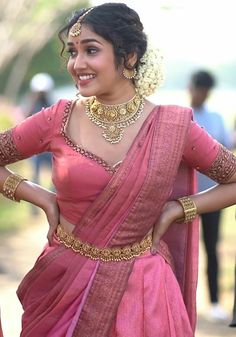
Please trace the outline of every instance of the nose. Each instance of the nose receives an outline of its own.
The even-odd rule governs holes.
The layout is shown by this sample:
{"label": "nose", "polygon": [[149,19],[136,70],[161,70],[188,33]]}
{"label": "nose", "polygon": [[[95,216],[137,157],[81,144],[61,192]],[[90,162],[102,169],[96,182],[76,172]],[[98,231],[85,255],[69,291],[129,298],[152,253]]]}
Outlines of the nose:
{"label": "nose", "polygon": [[74,68],[75,70],[82,69],[86,68],[86,61],[84,55],[82,53],[78,53],[78,54],[75,59],[74,66]]}

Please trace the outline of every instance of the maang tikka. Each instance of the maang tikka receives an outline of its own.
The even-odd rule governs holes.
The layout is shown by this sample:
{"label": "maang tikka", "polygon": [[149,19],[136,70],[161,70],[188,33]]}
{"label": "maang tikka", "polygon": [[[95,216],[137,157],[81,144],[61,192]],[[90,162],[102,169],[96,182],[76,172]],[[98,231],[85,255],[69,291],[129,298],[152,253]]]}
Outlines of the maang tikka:
{"label": "maang tikka", "polygon": [[87,14],[93,9],[95,8],[93,7],[89,9],[84,13],[84,14],[80,16],[76,23],[71,27],[69,34],[70,36],[75,37],[79,36],[81,34],[82,22],[82,21]]}

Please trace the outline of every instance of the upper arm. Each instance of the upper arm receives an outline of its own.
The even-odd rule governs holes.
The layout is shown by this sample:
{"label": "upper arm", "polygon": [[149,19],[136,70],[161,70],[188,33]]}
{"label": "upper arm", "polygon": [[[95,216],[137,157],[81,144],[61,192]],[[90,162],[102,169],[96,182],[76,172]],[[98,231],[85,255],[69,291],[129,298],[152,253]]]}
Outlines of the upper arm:
{"label": "upper arm", "polygon": [[48,108],[43,109],[39,112],[28,118],[13,128],[2,133],[0,133],[0,165],[3,166],[17,161],[23,159],[27,158],[35,154],[47,151],[50,151],[51,142],[55,130],[54,129],[55,120],[57,109],[58,103]]}
{"label": "upper arm", "polygon": [[215,181],[219,183],[225,183],[231,181],[235,175],[236,169],[236,158],[232,152],[227,149],[209,135],[204,129],[200,127],[197,123],[191,122],[189,132],[184,150],[183,159],[189,166],[193,167],[202,173],[206,175]]}

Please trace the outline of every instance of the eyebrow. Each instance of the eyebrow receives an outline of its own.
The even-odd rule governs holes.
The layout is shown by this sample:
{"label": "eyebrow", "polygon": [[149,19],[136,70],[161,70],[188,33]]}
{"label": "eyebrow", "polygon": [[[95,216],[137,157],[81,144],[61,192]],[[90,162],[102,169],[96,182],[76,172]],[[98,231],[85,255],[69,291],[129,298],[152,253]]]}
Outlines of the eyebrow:
{"label": "eyebrow", "polygon": [[[102,45],[102,42],[101,44],[98,40],[90,38],[89,38],[87,39],[81,40],[81,44],[84,44],[94,42],[99,44]],[[67,42],[68,47],[69,46],[72,46],[76,43],[72,42],[68,41],[70,42]]]}

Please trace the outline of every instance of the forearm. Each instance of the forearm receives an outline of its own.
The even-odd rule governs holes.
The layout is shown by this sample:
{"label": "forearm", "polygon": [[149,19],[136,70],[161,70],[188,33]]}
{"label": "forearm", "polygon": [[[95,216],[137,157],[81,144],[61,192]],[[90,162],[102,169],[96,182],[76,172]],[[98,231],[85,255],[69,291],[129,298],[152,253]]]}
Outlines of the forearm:
{"label": "forearm", "polygon": [[[196,194],[187,196],[195,203],[196,209],[196,214],[201,214],[215,211],[236,204],[236,183],[230,183],[228,184],[221,184],[216,186],[212,188]],[[185,216],[183,207],[179,201],[174,200],[167,203],[164,210],[168,212],[164,212],[165,216],[167,213],[167,221],[173,222],[179,219],[184,219]]]}
{"label": "forearm", "polygon": [[[18,200],[24,200],[33,204],[41,208],[45,211],[49,205],[49,204],[55,200],[55,193],[52,192],[40,186],[29,181],[22,181],[17,188],[15,194],[15,199]],[[2,192],[4,183],[8,176],[12,174],[10,170],[5,167],[0,167],[0,192]]]}
{"label": "forearm", "polygon": [[193,218],[198,214],[206,213],[214,211],[236,204],[236,182],[226,184],[221,184],[203,192],[188,196],[186,199],[190,201],[190,208],[184,206],[180,200],[176,200],[168,201],[164,206],[161,214],[154,226],[153,231],[153,239],[152,246],[151,250],[152,254],[156,254],[157,250],[158,243],[160,239],[165,233],[170,225],[175,222],[187,222],[187,212],[192,211],[191,200],[194,202],[193,213]]}
{"label": "forearm", "polygon": [[190,198],[195,202],[197,209],[197,213],[199,214],[216,211],[217,210],[236,204],[236,183],[231,183],[227,184],[222,184],[215,186],[212,188],[194,195]]}

